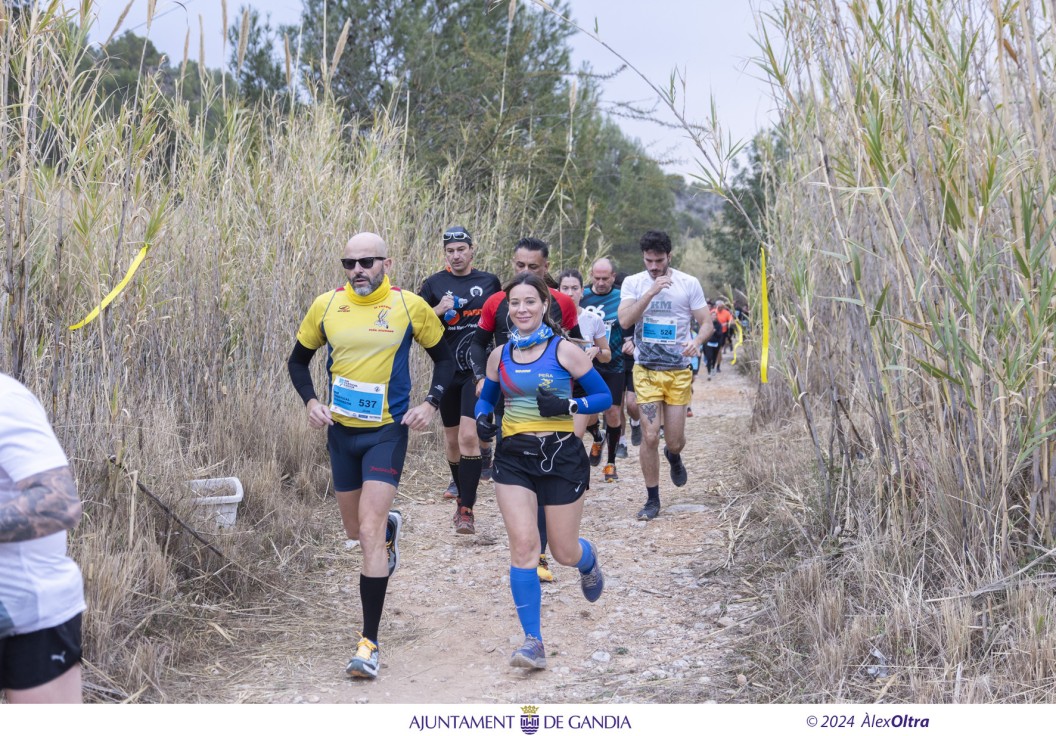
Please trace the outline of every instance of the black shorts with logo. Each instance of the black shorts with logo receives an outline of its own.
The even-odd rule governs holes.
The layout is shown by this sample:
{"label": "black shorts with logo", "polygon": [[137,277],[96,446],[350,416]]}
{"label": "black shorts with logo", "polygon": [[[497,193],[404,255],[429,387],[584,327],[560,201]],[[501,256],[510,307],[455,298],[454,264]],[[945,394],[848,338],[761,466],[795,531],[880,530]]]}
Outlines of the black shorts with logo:
{"label": "black shorts with logo", "polygon": [[494,456],[493,481],[498,484],[522,486],[536,492],[540,506],[569,504],[578,500],[589,486],[590,470],[589,462],[582,442],[573,432],[563,433],[551,433],[541,436],[521,434],[501,438]]}
{"label": "black shorts with logo", "polygon": [[0,638],[0,689],[22,690],[37,687],[53,681],[81,662],[82,656],[81,627],[81,613],[57,626],[29,633]]}
{"label": "black shorts with logo", "polygon": [[394,422],[377,428],[352,428],[336,423],[328,427],[328,445],[335,492],[355,491],[361,489],[365,480],[374,480],[398,486],[406,456],[408,441],[408,426]]}

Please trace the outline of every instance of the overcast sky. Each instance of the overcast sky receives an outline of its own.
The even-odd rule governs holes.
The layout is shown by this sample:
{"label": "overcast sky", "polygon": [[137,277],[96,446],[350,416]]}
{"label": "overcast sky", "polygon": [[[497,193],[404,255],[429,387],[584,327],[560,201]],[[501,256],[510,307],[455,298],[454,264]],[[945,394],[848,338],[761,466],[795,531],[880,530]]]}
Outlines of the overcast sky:
{"label": "overcast sky", "polygon": [[[771,0],[656,0],[570,0],[572,13],[582,27],[593,31],[596,18],[599,36],[661,88],[666,88],[672,71],[678,69],[686,75],[685,116],[692,122],[704,121],[714,96],[722,124],[733,139],[746,139],[773,121],[770,93],[750,59],[757,54],[753,8],[769,7]],[[188,27],[191,33],[191,57],[197,60],[199,44],[199,15],[204,23],[206,64],[212,67],[224,65],[221,1],[217,0],[158,0],[155,19],[148,33],[158,48],[176,61],[181,60]],[[669,171],[688,174],[698,170],[694,150],[683,134],[648,122],[620,119],[625,132],[641,141],[654,157],[677,160],[664,166]],[[656,97],[643,80],[628,69],[603,85],[605,102],[632,102],[651,108]],[[298,22],[302,0],[228,0],[229,23],[234,23],[242,5],[253,5],[264,15],[270,15],[273,25]],[[587,62],[599,73],[609,73],[620,67],[620,60],[591,38],[578,34],[572,39],[576,63]],[[114,28],[127,0],[96,0],[99,19],[91,37],[97,42],[104,40]],[[147,32],[145,21],[148,0],[135,0],[118,33],[130,29],[141,35]],[[658,108],[657,115],[672,122],[670,114]],[[63,0],[68,8],[78,7],[78,0]]]}

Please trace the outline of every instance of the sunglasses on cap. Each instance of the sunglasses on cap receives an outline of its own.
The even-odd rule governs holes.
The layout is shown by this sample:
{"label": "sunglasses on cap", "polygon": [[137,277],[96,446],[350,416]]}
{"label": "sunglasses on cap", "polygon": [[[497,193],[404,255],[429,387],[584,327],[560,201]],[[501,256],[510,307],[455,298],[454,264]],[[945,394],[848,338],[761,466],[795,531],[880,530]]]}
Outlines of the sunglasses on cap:
{"label": "sunglasses on cap", "polygon": [[353,270],[357,264],[366,270],[373,268],[376,262],[385,260],[385,257],[379,256],[371,256],[373,257],[353,258],[341,258],[340,260],[344,269],[349,270]]}
{"label": "sunglasses on cap", "polygon": [[445,232],[443,235],[444,244],[451,241],[466,241],[472,244],[472,238],[468,232],[460,231],[461,232]]}

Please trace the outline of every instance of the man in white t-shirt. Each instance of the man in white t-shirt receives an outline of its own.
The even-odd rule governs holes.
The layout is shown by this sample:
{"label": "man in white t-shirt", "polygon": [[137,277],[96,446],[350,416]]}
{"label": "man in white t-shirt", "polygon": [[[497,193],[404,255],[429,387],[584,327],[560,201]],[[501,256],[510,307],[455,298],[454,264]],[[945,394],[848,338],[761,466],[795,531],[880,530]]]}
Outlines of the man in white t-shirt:
{"label": "man in white t-shirt", "polygon": [[81,703],[81,615],[85,607],[80,569],[66,554],[67,531],[76,527],[82,513],[74,478],[41,404],[23,385],[10,376],[0,373],[0,688],[10,703]]}
{"label": "man in white t-shirt", "polygon": [[[691,403],[691,358],[699,356],[701,347],[712,332],[710,313],[699,281],[686,273],[671,268],[671,240],[663,231],[650,230],[639,239],[646,271],[629,276],[623,281],[618,317],[623,330],[633,330],[635,344],[633,378],[643,433],[643,442],[639,458],[647,489],[647,501],[636,517],[651,521],[659,512],[659,433],[663,425],[665,442],[664,453],[669,462],[672,482],[677,486],[684,486],[689,476],[680,455],[685,443],[685,407]],[[691,322],[694,318],[702,327],[695,339],[691,334]]]}

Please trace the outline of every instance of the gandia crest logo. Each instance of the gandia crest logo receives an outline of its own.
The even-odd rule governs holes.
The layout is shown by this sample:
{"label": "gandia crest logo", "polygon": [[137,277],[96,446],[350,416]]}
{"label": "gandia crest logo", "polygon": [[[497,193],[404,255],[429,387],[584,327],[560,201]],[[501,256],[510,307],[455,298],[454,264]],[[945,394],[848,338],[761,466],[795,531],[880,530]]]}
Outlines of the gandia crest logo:
{"label": "gandia crest logo", "polygon": [[538,714],[539,708],[533,705],[521,706],[522,713],[520,720],[520,727],[523,733],[528,736],[532,736],[539,730],[540,719]]}

